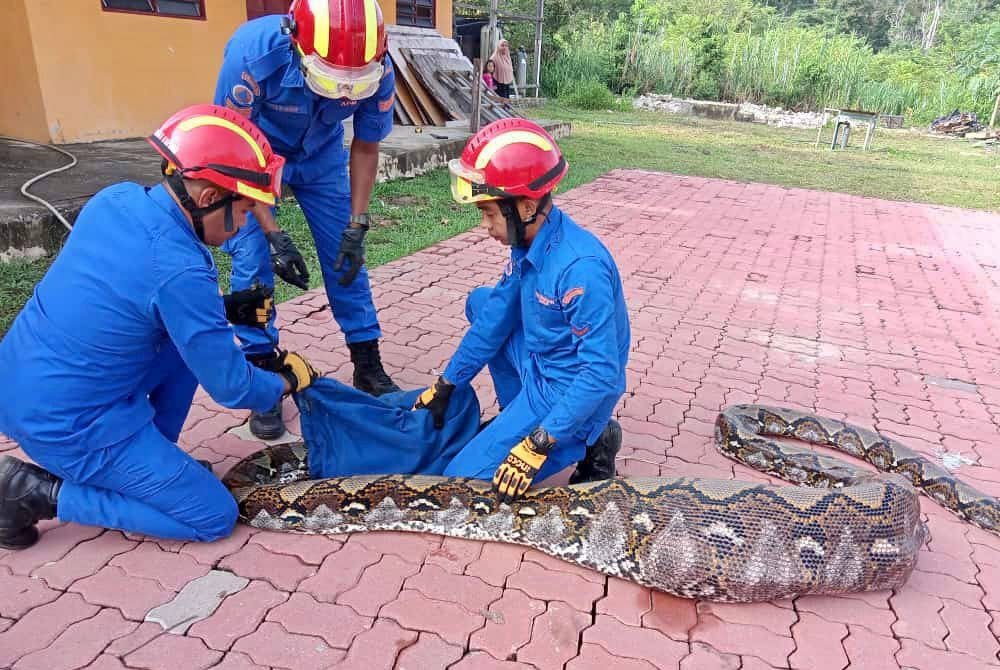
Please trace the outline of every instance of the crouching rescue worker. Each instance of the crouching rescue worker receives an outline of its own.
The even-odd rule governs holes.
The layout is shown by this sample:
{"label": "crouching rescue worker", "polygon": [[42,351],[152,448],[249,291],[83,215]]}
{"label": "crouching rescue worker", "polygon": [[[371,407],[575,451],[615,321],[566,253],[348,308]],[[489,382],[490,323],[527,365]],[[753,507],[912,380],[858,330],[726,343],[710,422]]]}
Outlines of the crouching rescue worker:
{"label": "crouching rescue worker", "polygon": [[621,444],[621,428],[610,416],[624,389],[630,330],[619,272],[609,252],[594,235],[578,226],[552,203],[552,191],[567,173],[567,163],[552,138],[539,125],[524,119],[504,119],[488,125],[471,138],[460,157],[449,164],[453,197],[460,203],[475,203],[482,215],[482,224],[493,238],[512,248],[510,260],[496,287],[475,289],[467,299],[466,312],[472,325],[441,377],[418,398],[413,408],[430,410],[439,425],[454,387],[467,384],[488,363],[501,411],[446,467],[444,475],[491,479],[501,501],[516,499],[532,484],[578,462],[569,482],[580,483],[614,477],[614,461]]}
{"label": "crouching rescue worker", "polygon": [[238,516],[234,499],[214,475],[175,444],[199,383],[215,401],[228,408],[269,409],[285,394],[307,388],[317,375],[301,355],[285,352],[264,371],[248,363],[226,318],[263,328],[271,314],[269,293],[256,288],[222,298],[210,249],[234,236],[254,206],[271,205],[279,192],[283,162],[257,128],[242,116],[219,106],[201,105],[179,111],[148,139],[164,159],[164,182],[150,189],[130,182],[113,185],[96,194],[81,212],[67,243],[0,344],[0,366],[6,377],[0,388],[0,431],[16,441],[40,467],[8,456],[0,459],[0,548],[23,549],[38,541],[37,521],[52,518],[172,539],[209,541],[229,535]]}

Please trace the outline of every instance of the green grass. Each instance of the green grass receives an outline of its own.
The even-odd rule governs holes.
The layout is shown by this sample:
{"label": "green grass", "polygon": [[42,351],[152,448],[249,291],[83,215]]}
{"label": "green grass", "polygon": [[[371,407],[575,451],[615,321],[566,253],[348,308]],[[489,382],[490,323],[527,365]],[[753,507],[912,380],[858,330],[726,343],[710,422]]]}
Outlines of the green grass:
{"label": "green grass", "polygon": [[871,152],[860,151],[861,133],[855,133],[846,152],[828,150],[832,129],[825,129],[820,148],[813,148],[817,131],[781,128],[731,121],[722,121],[641,111],[588,112],[550,105],[537,110],[537,117],[564,119],[573,122],[572,136],[560,142],[570,164],[567,188],[588,182],[613,168],[632,167],[689,175],[759,182],[891,199],[996,211],[1000,210],[1000,156],[975,148],[970,142],[928,138],[921,132],[878,129]]}
{"label": "green grass", "polygon": [[[534,117],[572,121],[574,132],[560,143],[571,166],[562,191],[590,181],[614,168],[633,167],[681,174],[760,182],[883,198],[1000,211],[1000,158],[966,142],[927,138],[920,132],[878,130],[872,152],[857,150],[860,137],[851,138],[855,146],[842,153],[814,147],[815,131],[788,129],[636,111],[582,111],[551,105],[533,110]],[[368,264],[373,267],[417,251],[475,226],[479,220],[475,208],[458,206],[451,200],[446,170],[440,169],[425,176],[376,185],[371,210],[375,222],[367,240]],[[32,262],[0,263],[0,333],[4,333],[52,260],[43,259]],[[321,285],[322,278],[308,228],[298,207],[291,201],[282,205],[278,221],[294,238],[309,264],[312,288]],[[276,295],[280,302],[301,292],[279,280]],[[216,253],[224,288],[228,287],[229,257]]]}

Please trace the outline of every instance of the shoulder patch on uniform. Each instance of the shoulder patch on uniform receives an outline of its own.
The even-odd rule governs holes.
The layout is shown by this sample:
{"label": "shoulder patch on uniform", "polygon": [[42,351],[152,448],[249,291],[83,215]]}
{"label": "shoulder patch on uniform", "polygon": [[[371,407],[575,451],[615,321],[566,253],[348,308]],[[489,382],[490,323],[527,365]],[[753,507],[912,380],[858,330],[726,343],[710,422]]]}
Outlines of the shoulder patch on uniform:
{"label": "shoulder patch on uniform", "polygon": [[548,297],[542,294],[536,290],[535,295],[536,300],[541,304],[545,306],[551,306],[557,302],[553,299]]}
{"label": "shoulder patch on uniform", "polygon": [[[250,85],[246,83],[239,83],[232,86],[229,97],[237,108],[251,108],[256,96]],[[244,79],[250,76],[246,73],[244,73]],[[249,81],[253,81],[251,77]]]}
{"label": "shoulder patch on uniform", "polygon": [[395,92],[393,91],[387,99],[378,103],[378,108],[382,113],[387,112],[391,110],[395,100]]}
{"label": "shoulder patch on uniform", "polygon": [[582,337],[588,333],[590,329],[589,325],[579,328],[571,326],[571,331],[574,335],[578,337]]}
{"label": "shoulder patch on uniform", "polygon": [[561,301],[563,305],[567,305],[575,298],[584,294],[585,292],[582,287],[575,287],[566,292],[563,296]]}

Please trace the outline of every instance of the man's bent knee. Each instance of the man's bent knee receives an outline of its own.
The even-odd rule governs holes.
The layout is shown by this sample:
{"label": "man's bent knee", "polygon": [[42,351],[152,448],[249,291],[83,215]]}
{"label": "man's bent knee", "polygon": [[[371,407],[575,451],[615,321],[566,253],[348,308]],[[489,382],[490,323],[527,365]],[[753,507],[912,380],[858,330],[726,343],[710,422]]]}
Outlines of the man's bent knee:
{"label": "man's bent knee", "polygon": [[235,499],[229,496],[227,500],[214,502],[215,509],[197,522],[192,528],[198,541],[209,542],[225,538],[232,534],[234,528],[238,518],[238,508]]}

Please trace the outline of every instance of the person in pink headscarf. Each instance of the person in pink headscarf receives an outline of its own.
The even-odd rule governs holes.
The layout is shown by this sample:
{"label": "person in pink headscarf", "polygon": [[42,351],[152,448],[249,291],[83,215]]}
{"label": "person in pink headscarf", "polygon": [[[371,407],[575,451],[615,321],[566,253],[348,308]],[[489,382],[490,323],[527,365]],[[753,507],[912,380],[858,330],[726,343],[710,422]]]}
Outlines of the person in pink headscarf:
{"label": "person in pink headscarf", "polygon": [[496,83],[496,91],[498,95],[504,98],[510,98],[511,94],[511,87],[514,81],[514,71],[509,47],[509,43],[505,39],[501,39],[491,58],[495,66],[494,79]]}

